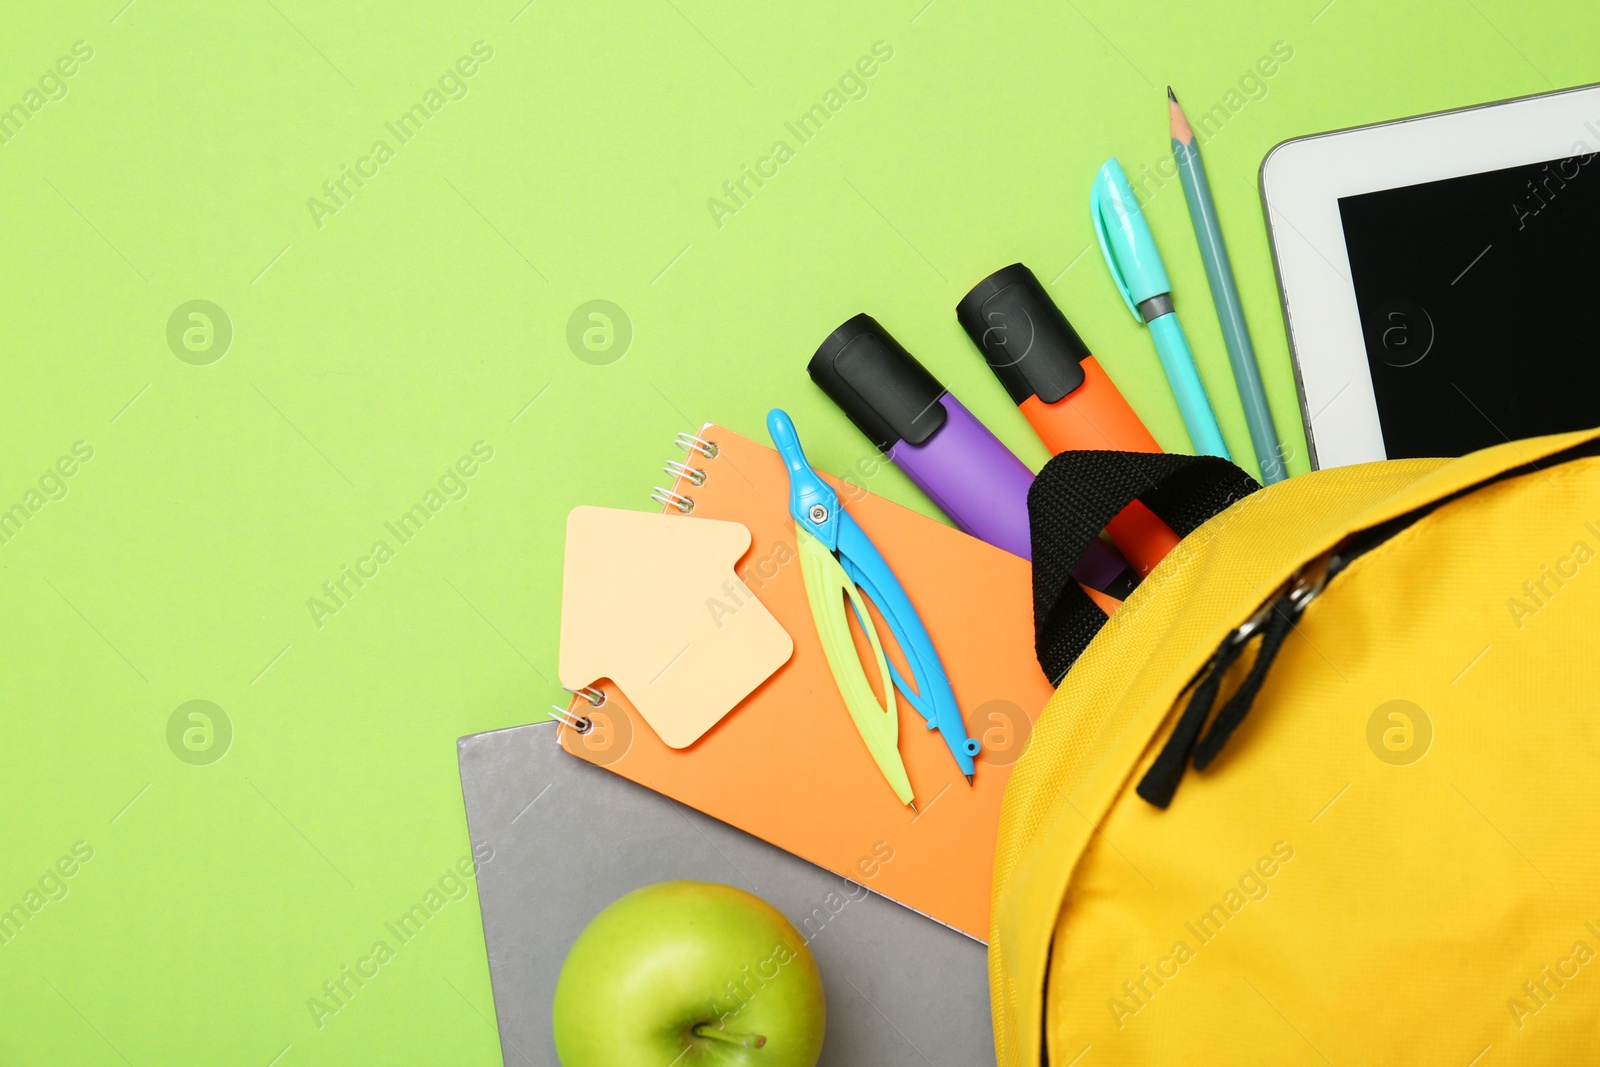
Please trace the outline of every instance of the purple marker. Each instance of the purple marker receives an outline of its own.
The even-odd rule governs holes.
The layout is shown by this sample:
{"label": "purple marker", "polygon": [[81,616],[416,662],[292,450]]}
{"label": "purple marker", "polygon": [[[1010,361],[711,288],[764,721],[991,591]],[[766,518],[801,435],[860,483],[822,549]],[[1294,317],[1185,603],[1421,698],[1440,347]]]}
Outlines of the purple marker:
{"label": "purple marker", "polygon": [[[963,531],[1025,559],[1032,559],[1026,494],[1036,476],[871,316],[861,313],[840,326],[823,342],[807,368],[813,379],[877,447]],[[1108,545],[1095,540],[1073,572],[1079,582],[1118,597],[1125,597],[1135,581],[1125,561]]]}

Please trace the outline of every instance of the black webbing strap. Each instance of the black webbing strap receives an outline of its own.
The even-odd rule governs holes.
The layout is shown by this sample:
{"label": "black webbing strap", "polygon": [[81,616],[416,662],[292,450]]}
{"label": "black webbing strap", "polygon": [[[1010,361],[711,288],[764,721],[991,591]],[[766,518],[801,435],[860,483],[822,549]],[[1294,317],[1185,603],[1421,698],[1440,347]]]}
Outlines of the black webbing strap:
{"label": "black webbing strap", "polygon": [[1036,656],[1052,684],[1058,684],[1107,618],[1070,575],[1072,569],[1101,529],[1136,498],[1180,536],[1185,536],[1236,501],[1261,487],[1256,481],[1229,461],[1214,457],[1114,451],[1070,451],[1056,456],[1045,466],[1028,492],[1032,549]]}

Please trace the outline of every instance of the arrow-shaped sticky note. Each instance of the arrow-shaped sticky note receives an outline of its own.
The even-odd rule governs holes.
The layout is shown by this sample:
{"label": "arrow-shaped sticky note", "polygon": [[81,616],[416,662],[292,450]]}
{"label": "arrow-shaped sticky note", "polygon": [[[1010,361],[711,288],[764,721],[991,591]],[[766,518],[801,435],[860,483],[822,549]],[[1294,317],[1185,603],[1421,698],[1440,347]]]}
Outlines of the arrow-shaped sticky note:
{"label": "arrow-shaped sticky note", "polygon": [[559,673],[563,685],[574,690],[610,678],[669,747],[684,748],[696,741],[790,658],[794,648],[790,636],[740,579],[733,568],[751,546],[751,533],[742,523],[586,506],[575,508],[568,517],[562,598]]}

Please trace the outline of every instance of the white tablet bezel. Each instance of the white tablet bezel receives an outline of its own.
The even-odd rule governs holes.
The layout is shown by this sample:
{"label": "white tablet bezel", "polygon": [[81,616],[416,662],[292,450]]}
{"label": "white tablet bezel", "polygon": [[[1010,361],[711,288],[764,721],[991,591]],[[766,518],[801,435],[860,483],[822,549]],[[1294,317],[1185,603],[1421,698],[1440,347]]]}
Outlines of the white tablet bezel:
{"label": "white tablet bezel", "polygon": [[1599,84],[1284,141],[1272,149],[1261,164],[1260,188],[1272,246],[1312,468],[1332,467],[1386,458],[1338,205],[1339,198],[1600,151],[1600,88]]}

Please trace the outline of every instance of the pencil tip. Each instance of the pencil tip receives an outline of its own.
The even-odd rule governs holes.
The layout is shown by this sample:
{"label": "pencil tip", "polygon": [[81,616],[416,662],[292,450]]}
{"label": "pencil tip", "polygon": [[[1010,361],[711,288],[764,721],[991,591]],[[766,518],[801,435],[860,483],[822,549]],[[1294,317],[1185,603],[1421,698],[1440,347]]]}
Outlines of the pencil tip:
{"label": "pencil tip", "polygon": [[966,774],[965,777],[968,783],[969,787],[974,786],[974,774]]}
{"label": "pencil tip", "polygon": [[1169,125],[1172,138],[1185,146],[1194,144],[1194,135],[1182,108],[1175,95],[1169,85],[1168,89],[1169,105]]}
{"label": "pencil tip", "polygon": [[908,801],[908,806],[914,813],[918,813],[918,810],[914,801]]}

